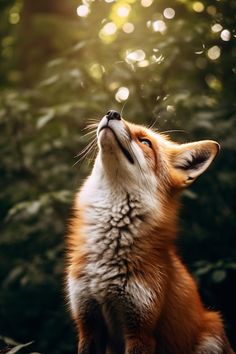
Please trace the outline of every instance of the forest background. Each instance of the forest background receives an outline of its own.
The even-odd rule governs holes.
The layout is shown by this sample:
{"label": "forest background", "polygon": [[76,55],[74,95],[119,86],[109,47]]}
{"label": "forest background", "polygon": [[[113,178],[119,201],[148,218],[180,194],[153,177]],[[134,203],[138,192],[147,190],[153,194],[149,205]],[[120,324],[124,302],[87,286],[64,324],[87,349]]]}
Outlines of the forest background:
{"label": "forest background", "polygon": [[75,332],[66,303],[63,285],[65,254],[64,238],[74,193],[91,169],[92,163],[89,159],[73,166],[78,159],[77,155],[90,140],[83,128],[94,119],[98,121],[109,109],[122,110],[125,118],[131,121],[148,125],[152,124],[161,131],[168,131],[172,139],[183,142],[205,139],[215,139],[222,145],[221,153],[207,173],[184,193],[178,244],[180,254],[197,281],[205,306],[221,311],[230,341],[236,350],[236,250],[234,205],[235,201],[236,93],[236,2],[232,0],[175,0],[116,0],[97,1],[53,0],[0,0],[0,147],[1,151],[0,170],[0,217],[1,221],[0,252],[0,352],[5,353],[13,347],[14,353],[70,354],[75,352]]}

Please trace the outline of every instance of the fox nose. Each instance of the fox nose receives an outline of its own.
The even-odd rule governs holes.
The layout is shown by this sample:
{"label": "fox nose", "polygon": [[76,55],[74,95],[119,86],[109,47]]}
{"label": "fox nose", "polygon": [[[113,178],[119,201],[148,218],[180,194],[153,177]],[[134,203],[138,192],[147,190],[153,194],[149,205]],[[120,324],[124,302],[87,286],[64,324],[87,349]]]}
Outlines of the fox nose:
{"label": "fox nose", "polygon": [[109,122],[109,120],[121,120],[121,116],[119,112],[118,114],[118,112],[114,110],[111,110],[107,112],[106,116]]}

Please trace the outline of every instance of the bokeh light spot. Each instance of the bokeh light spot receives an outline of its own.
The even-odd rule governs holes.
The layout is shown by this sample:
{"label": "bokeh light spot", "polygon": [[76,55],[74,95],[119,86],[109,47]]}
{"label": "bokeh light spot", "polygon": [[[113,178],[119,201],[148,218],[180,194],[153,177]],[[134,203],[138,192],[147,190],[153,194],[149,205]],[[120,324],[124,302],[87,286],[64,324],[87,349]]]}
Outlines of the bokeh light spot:
{"label": "bokeh light spot", "polygon": [[163,33],[165,32],[167,28],[165,22],[161,20],[156,20],[158,21],[154,21],[152,25],[154,31],[157,32]]}
{"label": "bokeh light spot", "polygon": [[153,1],[154,0],[141,0],[141,5],[144,7],[148,7],[152,5]]}
{"label": "bokeh light spot", "polygon": [[219,23],[214,24],[211,28],[212,32],[216,33],[221,31],[223,28]]}
{"label": "bokeh light spot", "polygon": [[8,36],[2,39],[2,45],[3,47],[12,45],[14,41],[14,38],[12,36]]}
{"label": "bokeh light spot", "polygon": [[102,78],[104,71],[105,73],[105,68],[101,65],[96,63],[91,65],[89,71],[90,71],[90,75],[94,78],[98,80]]}
{"label": "bokeh light spot", "polygon": [[114,81],[109,84],[109,89],[112,90],[112,91],[117,89],[120,85],[120,83],[116,81]]}
{"label": "bokeh light spot", "polygon": [[77,15],[81,17],[85,17],[88,16],[88,15],[90,11],[89,7],[85,5],[81,5],[77,7]]}
{"label": "bokeh light spot", "polygon": [[117,30],[117,26],[114,24],[116,23],[110,22],[106,24],[105,24],[101,31],[102,31],[103,34],[108,36],[111,35],[115,34],[115,33]]}
{"label": "bokeh light spot", "polygon": [[175,10],[172,8],[166,8],[163,12],[163,14],[166,19],[170,19],[174,18],[175,14]]}
{"label": "bokeh light spot", "polygon": [[124,101],[128,99],[129,95],[129,89],[126,87],[120,87],[116,93],[115,98],[118,102]]}
{"label": "bokeh light spot", "polygon": [[225,29],[221,32],[220,36],[223,41],[229,41],[231,37],[231,34],[229,30]]}
{"label": "bokeh light spot", "polygon": [[126,4],[118,7],[117,8],[116,12],[118,16],[123,18],[128,17],[131,9],[130,5]]}
{"label": "bokeh light spot", "polygon": [[207,13],[210,15],[214,16],[215,15],[217,11],[215,6],[211,5],[207,7]]}
{"label": "bokeh light spot", "polygon": [[132,63],[139,62],[144,60],[146,56],[145,52],[141,49],[139,49],[132,52],[130,52],[126,55],[126,59],[125,59],[127,63],[131,64]]}
{"label": "bokeh light spot", "polygon": [[135,28],[135,25],[134,27],[133,23],[128,22],[124,24],[122,28],[124,32],[128,34],[133,32]]}
{"label": "bokeh light spot", "polygon": [[149,66],[149,61],[147,60],[143,60],[137,63],[138,68],[139,67],[145,67]]}
{"label": "bokeh light spot", "polygon": [[100,39],[104,40],[102,41],[108,44],[112,42],[116,37],[117,27],[115,23],[113,22],[109,22],[105,24],[100,31],[99,34]]}
{"label": "bokeh light spot", "polygon": [[205,80],[208,86],[212,89],[216,91],[220,91],[222,88],[222,84],[220,80],[214,75],[210,74],[208,74],[207,76],[206,74]]}
{"label": "bokeh light spot", "polygon": [[167,112],[171,113],[175,113],[175,106],[171,105],[167,105],[166,109],[167,111]]}
{"label": "bokeh light spot", "polygon": [[208,50],[207,54],[209,58],[210,59],[212,60],[216,60],[220,57],[221,53],[221,49],[219,47],[215,45],[215,46],[212,47]]}
{"label": "bokeh light spot", "polygon": [[12,12],[11,14],[10,12],[9,21],[11,24],[15,24],[19,23],[20,19],[20,17],[19,13],[15,12]]}
{"label": "bokeh light spot", "polygon": [[198,1],[197,1],[193,3],[192,7],[194,11],[200,13],[204,11],[204,4],[202,2]]}

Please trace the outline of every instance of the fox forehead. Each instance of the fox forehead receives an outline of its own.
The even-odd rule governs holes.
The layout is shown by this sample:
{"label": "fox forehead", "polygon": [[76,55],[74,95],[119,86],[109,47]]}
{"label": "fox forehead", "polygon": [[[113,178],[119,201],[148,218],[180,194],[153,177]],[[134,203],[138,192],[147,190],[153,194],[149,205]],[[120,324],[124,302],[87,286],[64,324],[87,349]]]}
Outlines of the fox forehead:
{"label": "fox forehead", "polygon": [[[136,141],[140,138],[147,138],[151,141],[153,150],[157,150],[159,149],[162,151],[166,151],[166,152],[171,154],[171,153],[174,148],[174,146],[178,145],[178,144],[172,141],[169,136],[157,130],[152,128],[148,128],[142,125],[139,125],[125,121],[124,122],[129,132],[131,138]],[[141,147],[143,147],[142,145],[141,143]]]}
{"label": "fox forehead", "polygon": [[165,144],[171,143],[171,142],[168,136],[158,131],[151,128],[148,128],[145,126],[132,123],[129,122],[125,120],[123,120],[126,126],[129,131],[130,135],[133,139],[137,139],[139,137],[147,137],[153,141],[151,142]]}

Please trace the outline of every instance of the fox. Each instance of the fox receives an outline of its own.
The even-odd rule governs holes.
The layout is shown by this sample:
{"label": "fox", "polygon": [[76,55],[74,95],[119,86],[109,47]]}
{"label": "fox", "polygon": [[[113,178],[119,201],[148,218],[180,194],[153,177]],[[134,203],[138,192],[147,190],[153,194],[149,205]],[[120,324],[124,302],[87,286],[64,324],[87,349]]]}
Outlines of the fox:
{"label": "fox", "polygon": [[67,251],[66,290],[72,317],[78,331],[78,354],[234,354],[225,333],[223,322],[220,313],[205,308],[200,297],[196,283],[179,256],[175,246],[178,230],[178,216],[181,192],[195,181],[211,164],[219,152],[220,146],[216,141],[208,140],[180,144],[171,140],[169,136],[147,127],[128,122],[116,110],[110,110],[101,119],[96,129],[98,151],[91,173],[75,196],[73,212],[67,235]]}

